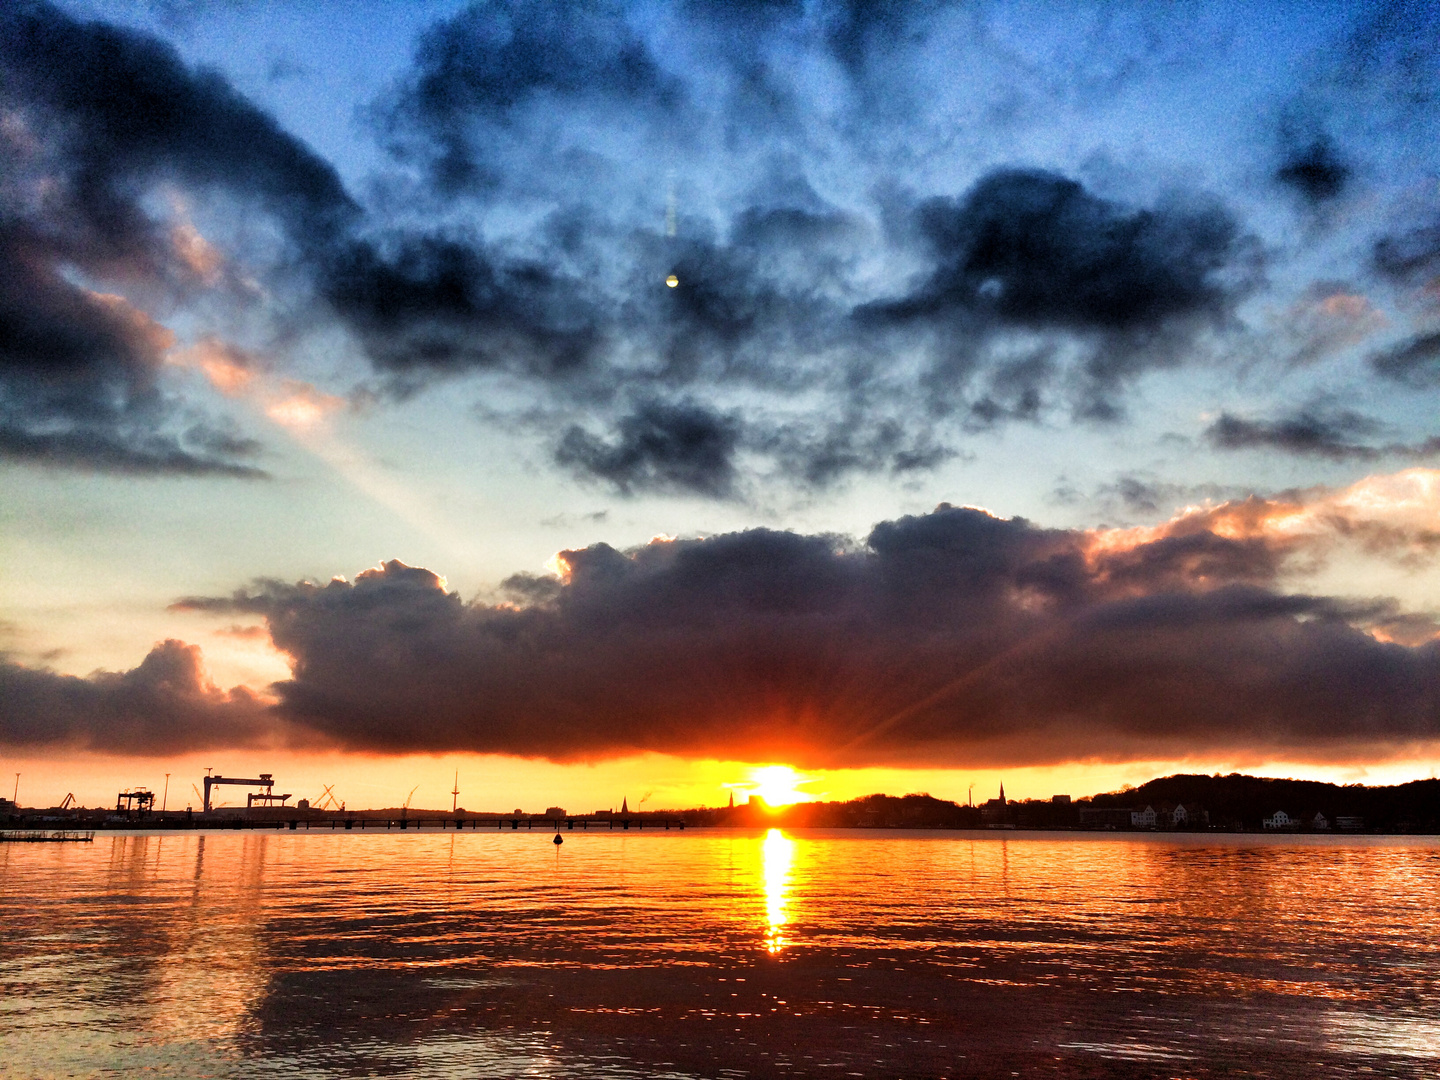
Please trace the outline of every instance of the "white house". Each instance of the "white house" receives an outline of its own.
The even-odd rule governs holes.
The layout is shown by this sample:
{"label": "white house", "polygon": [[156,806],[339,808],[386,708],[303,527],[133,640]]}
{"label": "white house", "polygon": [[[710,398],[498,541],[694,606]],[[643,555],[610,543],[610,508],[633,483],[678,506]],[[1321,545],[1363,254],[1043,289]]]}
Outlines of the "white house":
{"label": "white house", "polygon": [[1148,805],[1142,810],[1132,810],[1130,814],[1130,822],[1132,827],[1141,828],[1154,828],[1157,822],[1157,816],[1153,806]]}
{"label": "white house", "polygon": [[1278,810],[1271,816],[1263,819],[1263,828],[1267,830],[1287,830],[1294,827],[1299,823],[1294,820],[1283,810]]}

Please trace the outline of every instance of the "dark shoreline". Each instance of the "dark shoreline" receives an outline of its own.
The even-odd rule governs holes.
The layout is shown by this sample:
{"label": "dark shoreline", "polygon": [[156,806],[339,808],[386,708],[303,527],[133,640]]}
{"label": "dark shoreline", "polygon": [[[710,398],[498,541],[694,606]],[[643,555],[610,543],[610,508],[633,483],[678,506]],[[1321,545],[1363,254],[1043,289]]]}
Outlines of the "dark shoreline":
{"label": "dark shoreline", "polygon": [[1000,797],[974,807],[920,793],[897,796],[875,794],[843,802],[806,802],[772,807],[753,797],[743,805],[677,810],[629,810],[568,814],[555,808],[543,814],[430,810],[396,807],[349,811],[294,807],[228,808],[207,813],[70,808],[0,809],[0,829],[45,829],[72,827],[107,830],[260,829],[360,831],[381,830],[536,831],[567,832],[779,827],[878,830],[895,829],[1213,834],[1440,835],[1440,778],[1389,786],[1338,785],[1321,782],[1233,775],[1181,774],[1155,779],[1139,787],[1072,800],[1067,796],[1007,801]]}

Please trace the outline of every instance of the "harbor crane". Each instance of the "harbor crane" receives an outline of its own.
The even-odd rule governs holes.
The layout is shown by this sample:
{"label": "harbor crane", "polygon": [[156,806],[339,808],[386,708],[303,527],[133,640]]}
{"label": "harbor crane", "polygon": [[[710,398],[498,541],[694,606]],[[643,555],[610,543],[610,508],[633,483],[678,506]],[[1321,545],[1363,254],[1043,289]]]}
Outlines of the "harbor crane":
{"label": "harbor crane", "polygon": [[263,773],[257,778],[246,778],[226,777],[218,775],[204,777],[203,811],[208,813],[211,808],[211,790],[214,785],[234,785],[265,788],[263,792],[247,793],[247,808],[258,802],[267,805],[272,805],[277,801],[283,806],[290,794],[277,795],[272,794],[273,782],[272,774]]}
{"label": "harbor crane", "polygon": [[120,792],[117,797],[116,814],[124,814],[128,817],[138,816],[145,817],[153,810],[154,793],[146,789],[136,789],[128,792]]}

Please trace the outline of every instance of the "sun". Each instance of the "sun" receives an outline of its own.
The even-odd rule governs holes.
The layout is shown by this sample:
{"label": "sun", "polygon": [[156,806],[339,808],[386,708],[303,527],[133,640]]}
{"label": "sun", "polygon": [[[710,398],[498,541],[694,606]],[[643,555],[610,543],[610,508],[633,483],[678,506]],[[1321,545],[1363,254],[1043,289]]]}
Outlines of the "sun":
{"label": "sun", "polygon": [[808,782],[807,778],[800,775],[793,768],[783,765],[769,765],[754,769],[750,775],[750,782],[753,787],[753,794],[761,798],[770,806],[782,806],[810,800],[814,797],[799,790],[799,786]]}

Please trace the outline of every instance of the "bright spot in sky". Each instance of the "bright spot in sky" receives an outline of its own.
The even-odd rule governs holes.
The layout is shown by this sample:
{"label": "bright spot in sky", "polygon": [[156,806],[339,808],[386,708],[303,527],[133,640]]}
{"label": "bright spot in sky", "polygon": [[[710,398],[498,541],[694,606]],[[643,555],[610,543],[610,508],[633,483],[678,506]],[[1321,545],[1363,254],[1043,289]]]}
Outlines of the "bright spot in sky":
{"label": "bright spot in sky", "polygon": [[669,274],[665,280],[668,287],[673,288],[677,287],[679,283],[678,275],[673,274]]}
{"label": "bright spot in sky", "polygon": [[797,788],[807,780],[790,767],[783,765],[762,766],[752,771],[751,778],[753,793],[772,806],[788,805],[802,801],[809,801],[812,797]]}

